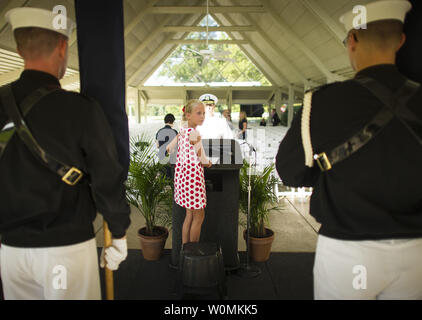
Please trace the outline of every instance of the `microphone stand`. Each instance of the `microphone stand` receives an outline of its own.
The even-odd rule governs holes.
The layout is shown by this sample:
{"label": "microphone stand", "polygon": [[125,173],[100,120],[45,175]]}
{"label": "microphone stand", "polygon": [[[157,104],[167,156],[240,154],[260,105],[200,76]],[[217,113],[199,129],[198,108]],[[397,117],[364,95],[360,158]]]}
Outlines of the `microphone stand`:
{"label": "microphone stand", "polygon": [[241,265],[238,274],[240,277],[247,278],[252,278],[256,277],[261,274],[261,270],[259,267],[250,265],[250,258],[249,253],[250,249],[250,222],[251,200],[251,178],[252,172],[251,155],[253,151],[255,155],[254,167],[256,167],[256,152],[255,148],[248,143],[243,142],[249,146],[249,171],[248,194],[248,205],[247,220],[246,243],[247,247],[246,252],[246,263]]}

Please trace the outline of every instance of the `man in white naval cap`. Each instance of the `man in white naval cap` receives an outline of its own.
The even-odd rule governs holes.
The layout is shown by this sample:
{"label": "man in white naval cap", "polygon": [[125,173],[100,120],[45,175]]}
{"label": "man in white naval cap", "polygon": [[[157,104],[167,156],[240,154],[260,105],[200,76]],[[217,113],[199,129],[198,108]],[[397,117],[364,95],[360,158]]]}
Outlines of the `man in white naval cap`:
{"label": "man in white naval cap", "polygon": [[[16,122],[11,111],[16,105],[25,120],[25,130],[30,132],[39,146],[32,150],[26,140],[14,132],[10,139],[0,139],[3,143],[0,147],[0,230],[2,241],[0,265],[5,299],[101,299],[98,260],[93,222],[98,210],[108,223],[113,237],[113,245],[106,250],[102,265],[106,262],[108,269],[116,270],[127,255],[126,231],[130,223],[130,210],[125,198],[123,170],[119,163],[116,149],[110,127],[101,108],[95,101],[79,94],[61,89],[59,79],[63,78],[67,67],[68,43],[74,24],[69,18],[57,15],[51,11],[35,8],[15,8],[5,14],[13,30],[18,52],[24,59],[25,69],[19,79],[11,84],[0,88],[0,134],[10,135]],[[38,157],[34,150],[43,150],[43,157]]]}
{"label": "man in white naval cap", "polygon": [[201,139],[234,139],[234,135],[227,122],[225,118],[221,118],[217,117],[214,113],[216,106],[218,103],[218,99],[215,95],[211,94],[204,94],[198,99],[203,102],[206,108],[206,113],[205,120],[203,124],[197,128],[201,135]]}
{"label": "man in white naval cap", "polygon": [[280,146],[276,159],[277,170],[284,184],[296,187],[306,186],[313,187],[309,213],[321,224],[317,243],[314,267],[314,299],[422,299],[422,194],[419,189],[422,178],[422,92],[420,84],[412,82],[399,72],[395,65],[396,53],[404,45],[403,23],[412,4],[404,0],[386,1],[375,1],[363,6],[350,7],[350,11],[341,17],[341,22],[346,26],[347,37],[344,43],[356,76],[350,80],[327,85],[314,92],[305,94],[304,108],[296,118]]}

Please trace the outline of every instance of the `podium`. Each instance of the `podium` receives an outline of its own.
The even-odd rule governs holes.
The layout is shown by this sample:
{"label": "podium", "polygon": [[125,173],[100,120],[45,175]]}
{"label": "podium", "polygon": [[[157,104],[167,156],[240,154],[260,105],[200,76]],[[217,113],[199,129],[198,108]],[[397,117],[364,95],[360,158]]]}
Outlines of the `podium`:
{"label": "podium", "polygon": [[[243,158],[239,144],[235,140],[219,139],[212,139],[208,140],[204,139],[202,141],[207,157],[212,160],[213,164],[212,168],[205,168],[205,178],[207,202],[207,206],[205,210],[205,219],[202,226],[200,242],[210,242],[215,243],[221,247],[223,256],[224,264],[226,270],[235,270],[239,268],[238,243],[239,196],[239,175],[240,169],[243,165]],[[173,202],[172,219],[172,266],[177,267],[179,262],[180,251],[182,246],[182,228],[186,213],[186,209]]]}

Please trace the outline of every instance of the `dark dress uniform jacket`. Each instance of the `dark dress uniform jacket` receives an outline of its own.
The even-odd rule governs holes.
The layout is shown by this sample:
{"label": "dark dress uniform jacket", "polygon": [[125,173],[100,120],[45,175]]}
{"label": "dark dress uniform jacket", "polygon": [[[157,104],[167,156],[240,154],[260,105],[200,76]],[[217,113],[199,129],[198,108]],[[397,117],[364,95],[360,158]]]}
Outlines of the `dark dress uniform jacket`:
{"label": "dark dress uniform jacket", "polygon": [[[123,238],[130,223],[130,210],[125,198],[123,170],[119,163],[111,130],[100,106],[92,100],[77,93],[60,90],[52,93],[35,105],[26,118],[26,122],[39,144],[51,155],[65,163],[77,167],[89,175],[83,182],[73,187],[66,185],[57,174],[51,171],[38,159],[33,155],[16,134],[9,143],[0,161],[0,210],[15,214],[24,213],[34,214],[36,217],[23,225],[2,234],[2,244],[17,247],[47,247],[71,245],[90,240],[95,236],[92,223],[96,216],[97,210],[104,216],[114,237]],[[18,105],[26,97],[38,88],[45,86],[60,86],[59,81],[51,75],[39,71],[25,70],[17,81],[11,85]],[[5,124],[8,118],[0,102],[0,124]]]}
{"label": "dark dress uniform jacket", "polygon": [[[280,145],[276,160],[276,168],[283,182],[287,185],[296,187],[307,186],[315,188],[310,203],[310,212],[321,225],[320,234],[330,237],[347,240],[361,240],[422,237],[422,148],[408,130],[395,118],[386,126],[380,134],[371,140],[368,144],[345,160],[334,165],[332,170],[322,173],[316,163],[314,168],[305,167],[304,153],[301,138],[301,111],[294,120],[291,128]],[[313,94],[311,118],[311,137],[315,154],[330,151],[346,141],[364,127],[380,110],[382,103],[365,88],[352,80],[325,86]],[[355,76],[365,76],[373,78],[395,92],[404,84],[405,78],[394,65],[377,65],[361,71]],[[422,119],[422,89],[407,104],[418,118]]]}

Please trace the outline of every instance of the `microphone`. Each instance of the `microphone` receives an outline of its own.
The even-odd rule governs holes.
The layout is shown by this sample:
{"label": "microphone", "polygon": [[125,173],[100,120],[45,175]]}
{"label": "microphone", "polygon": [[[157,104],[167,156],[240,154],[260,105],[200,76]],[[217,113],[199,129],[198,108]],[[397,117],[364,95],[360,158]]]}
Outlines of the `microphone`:
{"label": "microphone", "polygon": [[257,153],[256,149],[254,149],[256,148],[247,142],[245,140],[241,145],[245,144],[249,146],[250,152],[250,153],[255,152],[253,153]]}

